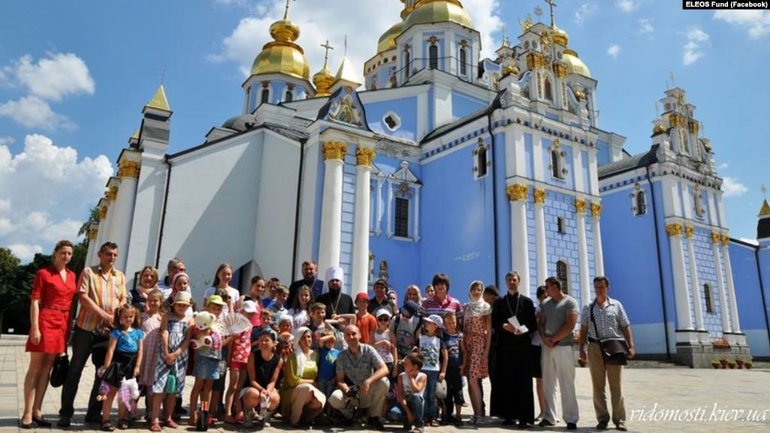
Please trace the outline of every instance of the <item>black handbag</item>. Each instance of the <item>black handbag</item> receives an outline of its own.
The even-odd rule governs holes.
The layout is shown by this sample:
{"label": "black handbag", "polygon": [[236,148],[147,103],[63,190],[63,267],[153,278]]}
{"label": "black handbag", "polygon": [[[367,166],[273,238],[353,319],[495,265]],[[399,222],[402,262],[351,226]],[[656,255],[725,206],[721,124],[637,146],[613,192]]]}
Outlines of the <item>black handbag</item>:
{"label": "black handbag", "polygon": [[596,304],[595,300],[590,307],[590,317],[594,326],[600,348],[605,365],[627,365],[628,346],[626,340],[614,338],[610,339],[604,339],[598,338],[599,336],[598,328],[594,316],[593,308]]}
{"label": "black handbag", "polygon": [[69,360],[68,355],[65,353],[57,356],[52,367],[50,378],[50,385],[53,387],[57,387],[62,386],[68,373],[69,367]]}

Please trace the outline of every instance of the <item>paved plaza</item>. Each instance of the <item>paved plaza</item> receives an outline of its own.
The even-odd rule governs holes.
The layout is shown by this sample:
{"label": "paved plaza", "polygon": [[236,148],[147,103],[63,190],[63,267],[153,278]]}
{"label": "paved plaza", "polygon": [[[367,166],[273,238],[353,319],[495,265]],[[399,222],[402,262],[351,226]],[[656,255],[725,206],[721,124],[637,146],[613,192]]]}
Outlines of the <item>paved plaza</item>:
{"label": "paved plaza", "polygon": [[[770,432],[770,369],[732,370],[694,369],[666,366],[661,368],[654,363],[640,363],[646,366],[628,368],[624,374],[624,387],[629,431],[642,432]],[[4,337],[0,339],[0,432],[18,431],[18,419],[23,408],[23,381],[29,359],[23,348],[24,340]],[[587,368],[578,368],[576,378],[576,386],[581,418],[578,423],[578,431],[594,431],[596,422],[592,405],[590,378]],[[82,424],[88,393],[94,368],[88,363],[75,403],[76,411],[73,426],[67,430],[98,430],[98,426]],[[426,432],[453,432],[478,430],[492,432],[512,431],[493,420],[481,426],[427,428]],[[57,421],[61,388],[49,388],[43,404],[44,413],[49,420]],[[534,426],[531,431],[565,431],[564,422],[545,430]],[[276,421],[276,426],[265,431],[287,431],[291,429]],[[236,427],[224,425],[210,431],[240,431]],[[136,422],[134,431],[148,432],[145,422]],[[400,431],[399,425],[390,424],[387,431]],[[471,416],[470,408],[464,408],[463,416]],[[485,391],[488,399],[489,384],[485,383]],[[188,377],[186,393],[192,384]],[[188,431],[186,426],[177,431]]]}

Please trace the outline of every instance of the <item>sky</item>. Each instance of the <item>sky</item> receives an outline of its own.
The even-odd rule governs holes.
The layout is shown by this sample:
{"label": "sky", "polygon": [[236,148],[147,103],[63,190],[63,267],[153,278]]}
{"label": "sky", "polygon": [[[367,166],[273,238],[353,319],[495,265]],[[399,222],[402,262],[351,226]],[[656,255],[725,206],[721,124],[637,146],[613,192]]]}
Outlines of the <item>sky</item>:
{"label": "sky", "polygon": [[[162,83],[172,109],[170,154],[202,143],[207,132],[243,110],[243,84],[253,61],[269,38],[268,26],[283,15],[285,0],[168,0],[102,1],[6,0],[0,18],[0,246],[8,247],[25,262],[39,252],[49,253],[57,239],[76,239],[77,230],[102,195],[105,182],[116,171],[115,160],[141,122],[141,110]],[[756,237],[757,214],[763,198],[760,185],[769,184],[767,139],[770,135],[770,95],[766,75],[770,67],[770,11],[684,11],[677,0],[560,0],[555,8],[556,24],[570,34],[569,46],[578,52],[598,83],[599,127],[626,137],[625,149],[633,154],[649,150],[652,121],[656,115],[655,103],[672,83],[688,91],[688,101],[697,106],[696,116],[702,123],[703,135],[711,140],[720,177],[724,178],[724,200],[731,237],[750,241]],[[289,18],[301,25],[299,44],[303,47],[314,74],[323,64],[322,43],[328,39],[335,48],[329,54],[330,69],[336,70],[344,55],[347,35],[347,57],[362,71],[364,62],[375,54],[378,36],[400,19],[401,2],[397,0],[292,0]],[[547,23],[547,7],[542,0],[466,0],[462,2],[482,36],[483,55],[490,58],[505,34],[514,41],[527,14]],[[538,5],[545,13],[539,18],[534,11]]]}

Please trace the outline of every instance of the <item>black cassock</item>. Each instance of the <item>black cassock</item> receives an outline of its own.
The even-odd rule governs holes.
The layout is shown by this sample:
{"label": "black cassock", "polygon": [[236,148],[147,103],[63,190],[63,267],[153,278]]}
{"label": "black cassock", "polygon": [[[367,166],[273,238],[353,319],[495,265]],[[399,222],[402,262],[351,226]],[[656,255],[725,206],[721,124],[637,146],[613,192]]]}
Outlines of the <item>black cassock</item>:
{"label": "black cassock", "polygon": [[[534,423],[534,399],[532,382],[533,362],[531,348],[531,335],[537,331],[534,303],[529,297],[517,293],[513,295],[507,294],[495,302],[492,311],[492,327],[494,332],[493,341],[496,350],[491,379],[491,415],[507,420],[517,420],[521,422]],[[517,336],[503,329],[503,325],[514,314],[520,323],[528,328],[528,333]]]}

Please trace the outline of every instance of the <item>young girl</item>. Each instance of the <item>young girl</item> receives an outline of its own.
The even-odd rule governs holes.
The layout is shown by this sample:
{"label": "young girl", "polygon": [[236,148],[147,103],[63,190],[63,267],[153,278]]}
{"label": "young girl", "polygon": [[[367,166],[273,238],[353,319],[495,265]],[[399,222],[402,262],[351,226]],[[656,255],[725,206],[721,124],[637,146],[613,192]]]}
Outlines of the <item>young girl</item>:
{"label": "young girl", "polygon": [[481,388],[481,380],[488,376],[488,364],[491,341],[491,307],[482,297],[485,290],[482,281],[475,281],[471,283],[469,294],[469,303],[465,306],[464,317],[465,334],[464,345],[464,352],[468,355],[464,357],[463,370],[468,379],[469,393],[474,414],[470,422],[475,425],[484,412],[483,405],[483,392]]}
{"label": "young girl", "polygon": [[[250,338],[251,336],[251,328],[235,335],[232,344],[230,363],[230,378],[227,391],[225,397],[225,422],[231,424],[243,421],[241,400],[235,398],[236,392],[239,392],[242,387],[242,383],[245,378],[246,368],[251,350]],[[251,322],[253,317],[257,311],[257,304],[253,301],[245,301],[242,306],[240,313]],[[235,416],[231,416],[231,411]]]}
{"label": "young girl", "polygon": [[425,325],[425,335],[420,336],[419,342],[420,352],[424,359],[424,363],[422,370],[427,375],[427,385],[425,397],[425,415],[426,423],[433,427],[440,426],[437,420],[438,414],[436,396],[435,398],[436,383],[444,379],[446,373],[447,363],[447,350],[443,342],[438,335],[440,327],[443,327],[443,319],[437,315],[431,315],[424,319]]}
{"label": "young girl", "polygon": [[387,366],[392,377],[396,378],[396,370],[394,367],[394,363],[397,358],[397,351],[394,333],[391,332],[389,327],[390,323],[391,315],[389,311],[385,309],[381,309],[376,312],[377,326],[373,333],[373,345]]}
{"label": "young girl", "polygon": [[269,417],[278,407],[280,403],[280,397],[276,388],[284,361],[280,355],[276,353],[276,333],[267,328],[259,336],[259,345],[256,350],[252,350],[247,364],[248,380],[241,391],[241,395],[246,415],[244,427],[250,428],[255,408],[259,411],[258,421],[264,427],[269,427]]}
{"label": "young girl", "polygon": [[147,413],[146,418],[149,422],[153,398],[152,386],[155,379],[155,373],[160,347],[160,329],[162,318],[160,309],[163,298],[162,290],[156,289],[148,294],[145,305],[146,309],[142,316],[142,331],[144,335],[143,349],[143,353],[141,365],[142,368],[139,377],[139,384],[144,388],[146,396],[145,403]]}
{"label": "young girl", "polygon": [[422,433],[424,426],[424,393],[427,383],[427,375],[420,371],[423,366],[423,357],[418,353],[410,353],[403,359],[404,372],[399,375],[396,388],[396,397],[398,402],[401,407],[401,411],[396,412],[395,418],[398,418],[402,410],[404,414],[404,429],[413,433]]}
{"label": "young girl", "polygon": [[[457,330],[457,319],[454,313],[450,312],[444,317],[445,330],[442,334],[442,339],[446,348],[448,357],[446,371],[447,393],[443,406],[445,413],[442,419],[445,424],[453,423],[457,426],[462,426],[461,415],[461,410],[464,403],[462,377],[462,370],[464,355],[462,348],[463,346],[463,334]],[[455,409],[455,416],[451,415],[453,405]]]}
{"label": "young girl", "polygon": [[238,290],[229,285],[232,279],[233,269],[229,263],[221,263],[218,267],[215,273],[212,286],[205,291],[203,297],[203,306],[206,307],[209,297],[218,293],[219,292],[226,292],[228,299],[223,296],[220,296],[227,302],[223,310],[223,315],[226,316],[235,310],[235,303],[239,300],[240,294]]}
{"label": "young girl", "polygon": [[293,327],[296,329],[310,324],[310,305],[312,305],[312,294],[310,288],[304,284],[298,290],[293,302],[292,308],[289,310],[289,314],[293,317]]}
{"label": "young girl", "polygon": [[[191,333],[191,339],[198,339],[208,336],[211,340],[211,345],[198,347],[195,352],[193,376],[195,380],[190,396],[190,415],[188,425],[196,426],[198,417],[198,397],[202,403],[207,403],[211,414],[217,414],[219,396],[213,395],[212,389],[214,384],[220,377],[219,363],[223,358],[223,347],[230,343],[230,338],[224,340],[217,330],[213,330],[211,325],[205,329],[200,329],[196,326]],[[212,323],[222,312],[224,304],[219,295],[212,295],[206,301],[206,311],[198,314],[207,314],[213,316]],[[213,426],[217,420],[214,416],[209,416],[209,425]]]}
{"label": "young girl", "polygon": [[416,285],[412,284],[406,288],[405,293],[405,297],[404,301],[410,300],[415,302],[418,304],[422,304],[422,297],[420,292],[420,288]]}
{"label": "young girl", "polygon": [[[105,368],[102,379],[110,385],[110,389],[103,402],[101,431],[113,431],[114,427],[111,422],[110,414],[114,397],[123,379],[129,379],[139,375],[141,369],[142,351],[142,334],[139,316],[136,308],[130,305],[124,305],[115,312],[115,322],[119,328],[111,330],[104,366]],[[127,410],[126,405],[119,401],[118,408],[119,417],[118,428],[123,429],[128,429]]]}
{"label": "young girl", "polygon": [[186,314],[191,304],[191,296],[187,289],[189,285],[189,277],[184,273],[175,275],[172,284],[172,289],[180,288],[174,296],[170,311],[162,317],[160,328],[160,351],[156,366],[155,380],[152,386],[153,399],[150,430],[154,432],[161,431],[159,419],[161,401],[164,401],[164,422],[169,427],[174,428],[178,426],[172,417],[176,402],[177,396],[181,396],[184,389],[185,375],[188,358],[187,348],[189,343],[188,329],[193,325],[192,318]]}

